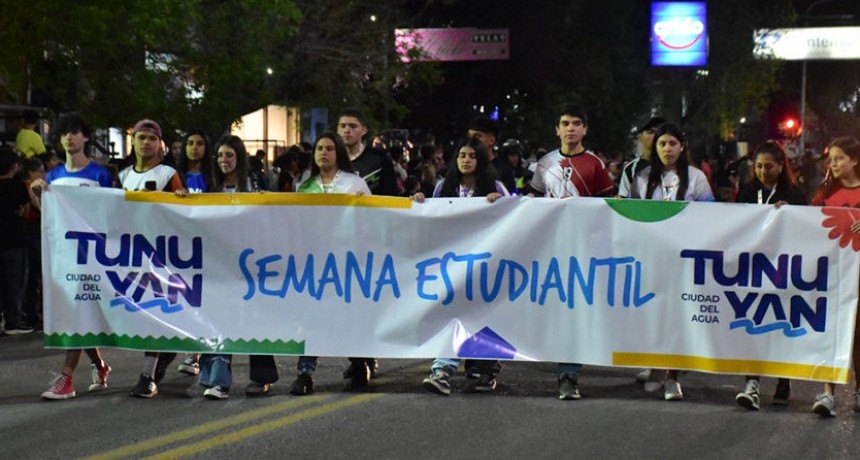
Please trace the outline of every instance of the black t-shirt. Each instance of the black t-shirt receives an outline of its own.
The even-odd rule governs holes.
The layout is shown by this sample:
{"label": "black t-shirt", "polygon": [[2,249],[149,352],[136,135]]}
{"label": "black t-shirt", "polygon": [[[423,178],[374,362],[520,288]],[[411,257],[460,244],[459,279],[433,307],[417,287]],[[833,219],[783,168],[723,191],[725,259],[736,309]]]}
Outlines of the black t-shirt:
{"label": "black t-shirt", "polygon": [[364,179],[373,195],[394,196],[399,196],[399,190],[392,161],[388,155],[383,151],[369,147],[367,147],[357,159],[351,162],[351,166],[358,175]]}
{"label": "black t-shirt", "polygon": [[492,161],[492,163],[496,172],[496,178],[504,184],[509,193],[512,193],[516,191],[516,180],[513,169],[507,161],[502,156],[496,156]]}
{"label": "black t-shirt", "polygon": [[23,247],[26,245],[23,217],[19,216],[16,212],[24,205],[29,203],[30,199],[26,187],[23,182],[14,178],[9,179],[0,179],[0,249],[5,250]]}
{"label": "black t-shirt", "polygon": [[735,202],[740,203],[758,203],[758,194],[760,189],[762,192],[762,204],[774,204],[780,201],[784,201],[789,204],[796,205],[807,205],[808,201],[803,191],[798,186],[793,186],[786,190],[781,190],[778,186],[775,191],[769,190],[763,190],[760,182],[756,180],[753,183],[741,188],[736,198]]}

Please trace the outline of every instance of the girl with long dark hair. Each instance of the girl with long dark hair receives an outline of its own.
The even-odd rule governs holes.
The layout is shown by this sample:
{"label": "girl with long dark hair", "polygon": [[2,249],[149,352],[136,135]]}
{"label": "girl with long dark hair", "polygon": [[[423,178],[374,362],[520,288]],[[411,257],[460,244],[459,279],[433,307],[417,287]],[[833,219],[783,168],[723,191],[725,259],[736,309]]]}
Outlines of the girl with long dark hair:
{"label": "girl with long dark hair", "polygon": [[183,153],[177,159],[177,169],[186,187],[190,193],[204,193],[215,189],[215,182],[213,154],[209,140],[202,130],[192,129],[182,140]]}
{"label": "girl with long dark hair", "polygon": [[[785,151],[777,141],[768,140],[761,145],[754,151],[754,174],[749,183],[741,189],[736,199],[737,203],[746,203],[771,204],[778,206],[785,204],[800,205],[808,204],[805,194],[797,185]],[[740,406],[752,410],[760,410],[760,376],[747,376],[744,391],[737,394],[735,400]],[[773,398],[773,405],[787,405],[790,397],[790,379],[779,378]]]}
{"label": "girl with long dark hair", "polygon": [[[655,132],[650,165],[634,176],[629,197],[654,200],[673,201],[715,201],[706,176],[698,169],[689,164],[686,136],[678,126],[668,123],[659,127]],[[647,391],[656,391],[663,387],[665,400],[683,400],[683,395],[676,370],[670,370],[666,373],[656,371],[650,372],[650,380],[644,384]]]}
{"label": "girl with long dark hair", "polygon": [[[486,146],[477,138],[469,138],[459,147],[457,156],[448,167],[445,179],[435,186],[433,198],[448,197],[459,198],[478,197],[486,197],[491,203],[503,196],[510,196],[504,185],[496,179],[495,171],[490,161]],[[456,373],[461,360],[454,358],[438,358],[431,364],[430,375],[422,381],[424,388],[429,391],[445,395],[451,395],[450,377]],[[476,391],[487,392],[494,390],[496,386],[496,377],[502,368],[499,361],[478,360],[476,361],[466,360],[466,376],[473,382],[472,389]],[[423,202],[425,198],[421,191],[411,196],[414,201]]]}

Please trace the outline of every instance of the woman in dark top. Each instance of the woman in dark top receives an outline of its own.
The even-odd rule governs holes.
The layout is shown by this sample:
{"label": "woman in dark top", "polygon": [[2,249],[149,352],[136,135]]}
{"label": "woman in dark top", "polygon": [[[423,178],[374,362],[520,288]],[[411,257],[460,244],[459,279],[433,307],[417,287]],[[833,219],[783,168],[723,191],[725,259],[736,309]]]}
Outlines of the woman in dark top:
{"label": "woman in dark top", "polygon": [[776,141],[769,140],[765,142],[756,149],[754,157],[754,176],[751,181],[742,188],[737,197],[736,203],[784,204],[805,205],[809,202],[804,193],[798,186],[784,150]]}
{"label": "woman in dark top", "polygon": [[[736,202],[741,203],[754,203],[779,206],[784,204],[805,205],[809,203],[802,190],[797,186],[794,175],[784,150],[776,141],[768,140],[757,148],[754,155],[754,177],[738,194]],[[747,376],[745,390],[736,395],[736,401],[740,406],[752,410],[760,410],[759,382],[760,376]],[[790,397],[790,383],[789,379],[779,378],[773,398],[773,405],[787,405]]]}

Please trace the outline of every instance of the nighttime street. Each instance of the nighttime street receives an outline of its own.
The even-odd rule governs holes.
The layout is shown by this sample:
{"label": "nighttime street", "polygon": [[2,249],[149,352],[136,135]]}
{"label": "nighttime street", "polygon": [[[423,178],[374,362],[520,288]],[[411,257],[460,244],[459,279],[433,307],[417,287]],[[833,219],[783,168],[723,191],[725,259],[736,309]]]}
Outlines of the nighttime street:
{"label": "nighttime street", "polygon": [[557,400],[554,363],[514,363],[505,365],[494,394],[466,394],[464,377],[453,378],[454,393],[448,397],[428,393],[420,385],[429,368],[429,360],[381,360],[381,373],[365,393],[343,392],[339,373],[348,362],[344,359],[325,359],[317,375],[317,393],[305,397],[290,396],[286,390],[295,376],[295,357],[277,358],[281,378],[268,397],[247,398],[243,393],[248,374],[247,357],[238,357],[234,368],[235,384],[224,402],[189,397],[186,391],[193,379],[170,369],[157,397],[147,400],[127,396],[135,383],[142,354],[108,349],[104,357],[115,369],[103,394],[88,393],[89,373],[82,366],[76,374],[78,397],[67,401],[40,401],[37,394],[45,388],[63,352],[42,349],[40,334],[1,338],[3,352],[0,380],[4,388],[0,441],[6,458],[236,458],[439,458],[580,458],[805,458],[852,459],[860,455],[857,439],[860,417],[852,411],[853,399],[845,386],[838,390],[838,417],[824,420],[809,411],[819,385],[796,381],[788,407],[772,406],[770,399],[776,379],[763,379],[762,411],[747,411],[734,403],[734,395],[742,389],[743,378],[690,373],[682,376],[685,401],[662,401],[662,393],[647,393],[634,380],[635,369],[585,367],[580,380],[583,397],[579,402]]}
{"label": "nighttime street", "polygon": [[[3,0],[0,17],[0,448],[3,459],[235,458],[250,459],[859,459],[860,441],[860,0],[393,0],[135,0],[91,2]],[[177,354],[164,373],[164,355]]]}

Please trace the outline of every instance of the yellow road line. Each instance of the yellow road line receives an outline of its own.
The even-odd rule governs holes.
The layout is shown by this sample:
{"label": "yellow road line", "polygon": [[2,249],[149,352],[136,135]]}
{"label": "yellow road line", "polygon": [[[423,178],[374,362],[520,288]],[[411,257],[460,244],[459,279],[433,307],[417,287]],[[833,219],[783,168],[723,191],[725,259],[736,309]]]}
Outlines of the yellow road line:
{"label": "yellow road line", "polygon": [[305,420],[323,415],[384,396],[383,394],[362,394],[347,399],[315,407],[293,414],[258,424],[232,432],[169,450],[146,458],[151,459],[171,459],[200,454],[205,451],[223,445],[233,443]]}
{"label": "yellow road line", "polygon": [[846,368],[841,368],[780,362],[733,359],[719,359],[686,355],[656,354],[621,352],[614,352],[613,357],[613,365],[678,369],[698,370],[721,373],[730,373],[752,375],[762,374],[809,380],[815,380],[827,382],[846,383],[848,379],[850,370]]}
{"label": "yellow road line", "polygon": [[316,395],[295,399],[291,399],[286,402],[242,413],[235,416],[211,422],[165,435],[149,439],[89,457],[90,460],[112,459],[129,457],[138,453],[161,447],[197,436],[204,435],[219,430],[291,409],[297,408],[332,398],[333,395],[320,396]]}
{"label": "yellow road line", "polygon": [[[335,394],[316,395],[290,400],[286,402],[242,413],[232,417],[207,423],[180,431],[142,441],[88,457],[89,460],[98,460],[124,458],[133,456],[142,452],[152,450],[198,436],[206,435],[212,432],[248,422],[287,410],[297,408],[325,400],[333,398]],[[430,368],[428,363],[418,365],[395,370],[373,380],[378,384],[385,384],[395,380],[395,374],[409,374]],[[331,404],[339,408],[371,400],[384,394],[363,394],[364,400],[352,401],[356,398]],[[312,410],[313,414],[283,424],[282,426],[315,416],[330,412],[336,408],[319,413],[320,410],[331,406],[324,405]],[[301,412],[287,417],[295,417],[305,412]],[[198,444],[208,444],[214,441],[204,441]]]}

